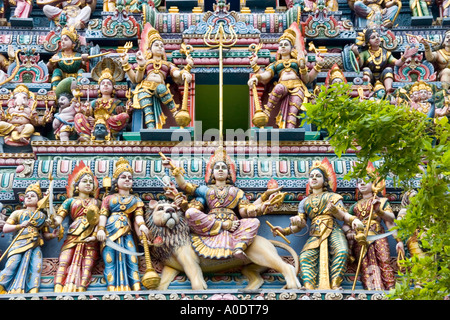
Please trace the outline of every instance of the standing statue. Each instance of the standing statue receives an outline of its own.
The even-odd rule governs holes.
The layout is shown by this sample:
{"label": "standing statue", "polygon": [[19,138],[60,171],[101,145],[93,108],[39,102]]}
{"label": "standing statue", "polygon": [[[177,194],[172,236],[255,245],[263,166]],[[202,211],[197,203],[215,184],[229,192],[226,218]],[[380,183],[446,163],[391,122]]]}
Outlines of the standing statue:
{"label": "standing statue", "polygon": [[31,0],[9,0],[10,5],[15,6],[17,7],[14,10],[13,17],[16,18],[28,18],[32,10],[33,5],[33,1]]}
{"label": "standing statue", "polygon": [[[207,165],[205,179],[206,185],[198,186],[186,182],[182,174],[182,169],[172,167],[170,159],[163,161],[163,165],[168,168],[172,168],[172,173],[179,188],[195,198],[185,213],[186,220],[193,233],[193,241],[194,249],[201,257],[216,259],[223,259],[233,257],[244,259],[246,258],[245,250],[251,245],[257,234],[261,222],[255,217],[271,210],[270,197],[280,190],[279,188],[269,190],[261,197],[257,199],[254,203],[250,203],[243,191],[235,186],[236,174],[235,164],[223,148],[219,147],[211,157]],[[235,211],[239,212],[240,219]]]}
{"label": "standing statue", "polygon": [[[393,57],[392,53],[381,46],[381,39],[379,31],[376,29],[365,29],[357,38],[358,40],[356,45],[352,45],[351,49],[357,58],[359,65],[363,72],[363,80],[370,83],[374,86],[377,81],[381,81],[385,88],[386,93],[390,95],[394,90],[392,85],[394,80],[392,65],[400,66],[404,64],[406,60],[417,53],[418,49],[414,47],[407,47],[400,60]],[[358,46],[362,47],[363,51],[359,53]]]}
{"label": "standing statue", "polygon": [[55,24],[63,26],[73,27],[77,29],[84,29],[88,25],[92,11],[95,10],[97,0],[71,0],[67,1],[59,0],[37,0],[37,5],[41,7],[46,17],[55,22]]}
{"label": "standing statue", "polygon": [[61,80],[67,77],[72,77],[76,78],[78,83],[86,69],[86,62],[88,59],[88,55],[77,52],[80,44],[79,35],[74,27],[64,27],[61,32],[61,50],[51,58],[47,64],[50,73],[52,71],[51,83],[54,91]]}
{"label": "standing statue", "polygon": [[[361,262],[361,279],[366,290],[388,290],[394,287],[395,283],[395,276],[394,271],[390,263],[390,251],[387,237],[375,240],[371,243],[367,243],[363,238],[361,244],[358,240],[359,231],[345,224],[343,228],[346,233],[350,248],[356,257],[360,257],[361,250],[368,250]],[[388,229],[393,229],[395,216],[389,203],[386,198],[379,198],[376,193],[375,184],[371,182],[366,182],[362,179],[357,182],[358,192],[362,195],[362,199],[350,207],[349,213],[361,220],[365,228],[368,228],[368,236],[379,235],[385,233],[385,230],[381,223],[383,221]],[[376,187],[384,189],[384,186],[379,187],[384,182],[379,182]]]}
{"label": "standing statue", "polygon": [[108,291],[119,291],[140,290],[141,286],[139,274],[138,255],[133,236],[133,229],[145,234],[149,239],[148,229],[143,218],[144,210],[144,203],[140,198],[132,194],[133,174],[133,170],[127,159],[121,158],[116,163],[116,167],[114,172],[111,193],[103,199],[101,207],[97,233],[97,238],[101,243],[102,256],[105,264],[104,275],[107,285]]}
{"label": "standing statue", "polygon": [[99,193],[98,182],[91,170],[81,161],[69,176],[66,187],[68,199],[63,202],[53,220],[55,228],[61,225],[64,219],[70,215],[70,224],[67,236],[62,246],[59,258],[59,265],[55,277],[55,292],[85,292],[91,280],[92,271],[96,261],[99,257],[99,245],[97,241],[95,231],[99,218],[99,214],[100,202],[97,198]]}
{"label": "standing statue", "polygon": [[56,233],[50,233],[47,222],[47,216],[44,212],[40,211],[46,203],[46,198],[42,199],[42,194],[39,183],[30,184],[26,189],[24,200],[24,209],[14,211],[7,220],[3,228],[4,233],[16,232],[15,238],[8,251],[3,254],[2,259],[7,252],[7,260],[4,268],[0,274],[0,293],[18,294],[39,292],[43,259],[41,247],[44,243],[44,240],[50,240],[56,237]]}
{"label": "standing statue", "polygon": [[399,0],[348,0],[349,7],[354,11],[357,17],[361,18],[362,21],[365,21],[364,25],[361,25],[360,27],[377,28],[383,27],[390,28],[394,27],[394,23],[398,16],[402,7],[402,2]]}
{"label": "standing statue", "polygon": [[0,136],[5,136],[5,143],[12,146],[22,146],[29,145],[32,137],[35,132],[35,127],[44,125],[52,120],[52,113],[48,108],[42,118],[39,117],[36,108],[37,102],[35,98],[35,94],[29,90],[27,86],[20,84],[13,91],[9,100],[8,100],[6,113],[2,110],[0,122]]}
{"label": "standing statue", "polygon": [[276,123],[279,128],[294,128],[298,127],[299,119],[297,117],[302,109],[302,104],[308,101],[311,96],[306,85],[315,80],[323,65],[323,58],[316,54],[316,64],[310,71],[306,65],[307,59],[304,44],[304,40],[298,27],[297,23],[294,22],[283,34],[278,40],[279,46],[275,62],[262,69],[257,64],[257,55],[253,55],[250,59],[250,62],[255,74],[249,79],[248,84],[250,88],[259,83],[267,84],[277,75],[279,79],[270,93],[268,97],[268,101],[264,108],[267,115],[278,106],[280,110],[276,118]]}
{"label": "standing statue", "polygon": [[364,228],[362,222],[356,217],[351,215],[346,211],[341,196],[335,193],[336,185],[336,176],[329,161],[325,157],[324,161],[315,161],[310,169],[307,193],[312,190],[310,194],[299,203],[298,214],[290,219],[290,226],[286,228],[274,227],[274,237],[280,232],[284,235],[288,235],[298,232],[306,226],[308,217],[311,221],[310,236],[300,253],[301,279],[306,289],[340,289],[346,267],[349,254],[347,241],[344,232],[336,220],[344,221],[356,229]]}
{"label": "standing statue", "polygon": [[[94,67],[91,73],[93,80],[97,81],[99,86],[99,94],[97,98],[91,102],[86,102],[79,113],[75,116],[75,129],[79,135],[79,141],[104,140],[108,140],[117,139],[117,134],[126,127],[130,117],[122,100],[115,98],[115,91],[114,87],[116,81],[120,81],[124,78],[124,73],[119,64],[110,58],[105,58]],[[103,129],[104,135],[97,133],[101,127]]]}
{"label": "standing statue", "polygon": [[76,79],[72,77],[69,77],[62,80],[55,89],[55,94],[57,98],[57,102],[59,107],[59,111],[54,114],[54,119],[52,125],[54,132],[55,138],[61,141],[69,141],[71,136],[74,131],[75,133],[74,124],[74,118],[77,113],[80,110],[77,99],[73,97],[72,90],[73,90],[72,86]]}
{"label": "standing statue", "polygon": [[140,49],[136,54],[136,59],[138,66],[134,71],[128,63],[129,56],[126,52],[121,55],[121,61],[124,72],[125,71],[132,82],[138,84],[134,90],[133,109],[143,109],[145,126],[149,129],[162,129],[165,123],[167,118],[162,109],[161,103],[167,107],[174,116],[179,112],[179,105],[176,104],[166,82],[169,74],[178,85],[184,84],[185,79],[189,84],[192,80],[192,76],[189,72],[193,65],[193,59],[188,55],[186,59],[187,64],[182,71],[172,63],[167,61],[163,41],[157,30],[148,23],[145,26],[141,36]]}
{"label": "standing statue", "polygon": [[425,51],[425,56],[426,60],[434,64],[438,73],[438,78],[442,85],[442,89],[448,90],[450,87],[450,29],[445,32],[442,43],[439,49],[435,51],[432,50],[430,44],[422,37],[418,36],[418,41],[424,45]]}

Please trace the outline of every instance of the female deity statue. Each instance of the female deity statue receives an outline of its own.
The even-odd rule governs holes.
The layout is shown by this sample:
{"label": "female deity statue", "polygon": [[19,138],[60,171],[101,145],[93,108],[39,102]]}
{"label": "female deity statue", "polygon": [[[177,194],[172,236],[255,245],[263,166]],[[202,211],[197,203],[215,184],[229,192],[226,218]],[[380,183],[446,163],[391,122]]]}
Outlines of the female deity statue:
{"label": "female deity statue", "polygon": [[[141,286],[137,255],[138,255],[133,236],[133,229],[143,232],[149,239],[148,229],[143,218],[144,210],[144,203],[140,198],[132,194],[133,175],[134,171],[128,161],[121,157],[117,162],[113,177],[111,193],[103,199],[101,207],[97,233],[97,239],[102,242],[101,247],[102,255],[105,265],[104,274],[107,285],[108,291],[117,291],[140,290]],[[134,221],[134,228],[132,218]]]}
{"label": "female deity statue", "polygon": [[13,17],[18,18],[29,18],[33,5],[33,1],[31,0],[9,0],[9,2],[12,6],[16,6],[15,10],[14,11]]}
{"label": "female deity statue", "polygon": [[359,1],[352,0],[348,0],[349,5],[351,9],[355,11],[356,16],[362,19],[367,20],[365,24],[360,27],[378,28],[382,26],[388,28],[392,28],[402,6],[401,0],[357,0]]}
{"label": "female deity statue", "polygon": [[115,98],[115,91],[114,86],[117,81],[121,81],[124,76],[123,70],[115,61],[110,58],[105,58],[95,66],[91,73],[94,80],[98,82],[99,86],[99,93],[98,98],[82,106],[81,110],[75,117],[75,129],[79,135],[79,141],[85,141],[96,140],[96,135],[94,135],[94,130],[98,123],[105,125],[108,133],[104,139],[109,140],[116,138],[117,133],[125,128],[130,117],[122,100]]}
{"label": "female deity statue", "polygon": [[447,30],[444,35],[442,43],[440,47],[436,52],[432,50],[429,43],[422,37],[418,36],[418,41],[424,45],[425,51],[425,57],[427,61],[432,62],[435,66],[438,73],[438,78],[442,85],[442,89],[448,90],[450,87],[450,30]]}
{"label": "female deity statue", "polygon": [[39,292],[43,259],[41,247],[44,243],[44,240],[50,240],[56,237],[56,233],[50,233],[46,214],[40,210],[46,200],[42,199],[42,194],[39,183],[31,184],[26,188],[24,200],[24,209],[17,210],[12,213],[7,220],[3,228],[4,233],[17,232],[14,241],[7,253],[7,260],[4,268],[0,274],[0,293],[18,294],[23,293],[35,293]]}
{"label": "female deity statue", "polygon": [[[397,59],[392,56],[392,53],[381,46],[381,35],[377,29],[366,29],[357,37],[358,41],[356,45],[352,45],[351,49],[357,58],[359,65],[363,72],[363,80],[370,83],[374,86],[377,81],[381,81],[385,87],[386,94],[391,94],[394,90],[392,85],[394,80],[392,65],[395,65],[399,67],[403,65],[407,59],[417,53],[418,49],[414,47],[408,47],[402,55],[401,59]],[[362,46],[363,51],[359,53],[358,46]]]}
{"label": "female deity statue", "polygon": [[128,54],[124,52],[121,56],[122,67],[132,82],[138,84],[135,89],[134,93],[133,104],[133,109],[143,109],[145,126],[149,129],[162,129],[165,123],[167,118],[162,109],[161,103],[167,107],[174,116],[179,112],[179,105],[176,104],[166,82],[169,74],[176,84],[182,84],[186,80],[189,84],[192,80],[192,76],[189,72],[193,65],[193,61],[189,54],[186,59],[187,65],[182,71],[173,63],[167,61],[163,41],[157,30],[149,24],[146,24],[142,33],[139,51],[136,54],[136,59],[138,66],[134,71],[128,63]]}
{"label": "female deity statue", "polygon": [[64,27],[61,32],[61,41],[60,43],[61,47],[60,51],[51,58],[47,64],[49,70],[52,74],[51,80],[52,90],[55,90],[59,82],[66,77],[74,77],[79,81],[86,68],[86,62],[88,59],[88,54],[82,54],[76,51],[80,44],[79,35],[74,27]]}
{"label": "female deity statue", "polygon": [[268,96],[268,101],[263,110],[268,116],[275,107],[279,107],[279,112],[276,118],[276,123],[279,128],[294,128],[298,127],[298,120],[297,116],[302,109],[302,105],[311,96],[306,86],[316,78],[323,65],[323,58],[316,54],[316,63],[312,70],[308,70],[306,63],[306,51],[304,45],[304,40],[298,27],[297,23],[294,22],[283,34],[279,39],[279,47],[277,53],[276,62],[269,65],[263,70],[257,64],[257,55],[253,55],[250,59],[250,62],[255,74],[249,79],[248,84],[250,88],[259,83],[268,84],[276,75],[279,80]]}
{"label": "female deity statue", "polygon": [[[346,233],[350,248],[356,257],[359,258],[363,246],[368,245],[367,252],[361,263],[361,277],[363,285],[367,290],[388,290],[394,287],[395,283],[395,276],[394,271],[390,263],[390,251],[387,237],[376,240],[369,244],[366,241],[358,242],[358,231],[348,225],[344,225],[343,228]],[[369,227],[367,236],[376,235],[385,233],[385,229],[382,225],[382,220],[388,229],[390,229],[395,226],[394,220],[395,216],[389,203],[386,198],[377,196],[377,188],[385,189],[382,181],[377,184],[359,179],[357,185],[358,193],[362,194],[362,199],[350,207],[349,213],[363,222],[365,228]],[[370,220],[370,227],[367,226]]]}
{"label": "female deity statue", "polygon": [[306,226],[307,218],[311,219],[310,236],[300,254],[300,265],[302,273],[301,279],[306,289],[339,289],[342,282],[348,259],[348,244],[344,232],[336,220],[344,221],[356,229],[363,228],[361,221],[347,212],[342,201],[342,197],[334,192],[336,188],[336,177],[330,162],[326,158],[322,161],[314,161],[309,173],[309,182],[307,188],[307,194],[312,189],[311,193],[299,203],[298,214],[290,219],[290,226],[286,228],[274,227],[274,237],[279,232],[286,235],[298,232]]}
{"label": "female deity statue", "polygon": [[81,161],[69,176],[66,187],[68,199],[63,202],[53,220],[55,228],[61,225],[64,219],[68,216],[70,217],[70,224],[67,236],[62,246],[59,258],[59,264],[56,274],[54,292],[85,292],[90,282],[94,265],[99,256],[99,245],[96,238],[95,229],[99,219],[99,212],[100,202],[97,198],[99,193],[98,182],[91,170]]}
{"label": "female deity statue", "polygon": [[22,146],[29,145],[31,138],[35,133],[35,127],[37,126],[44,125],[51,120],[52,114],[50,110],[46,110],[42,118],[39,117],[36,108],[37,102],[34,93],[29,90],[27,86],[21,84],[14,89],[11,95],[11,99],[8,99],[6,113],[2,111],[0,115],[0,136],[5,136],[5,143],[12,146]]}
{"label": "female deity statue", "polygon": [[191,229],[194,249],[202,257],[214,259],[225,259],[233,256],[242,259],[246,258],[245,251],[253,241],[257,234],[260,224],[259,220],[255,217],[273,209],[270,199],[280,188],[268,190],[252,204],[248,200],[242,190],[233,185],[236,179],[235,164],[223,148],[219,147],[211,157],[207,165],[205,179],[206,185],[198,186],[186,182],[183,176],[183,169],[171,167],[171,161],[168,157],[163,161],[163,165],[168,168],[172,168],[172,173],[179,188],[195,198],[189,203],[189,207],[185,213],[186,220]]}

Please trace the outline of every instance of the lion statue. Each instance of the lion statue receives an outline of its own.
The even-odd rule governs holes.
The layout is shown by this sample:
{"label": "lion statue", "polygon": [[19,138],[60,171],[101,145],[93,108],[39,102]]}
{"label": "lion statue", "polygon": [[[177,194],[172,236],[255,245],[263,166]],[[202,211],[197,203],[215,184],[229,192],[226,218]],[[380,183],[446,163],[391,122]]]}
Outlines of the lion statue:
{"label": "lion statue", "polygon": [[[174,202],[151,200],[145,216],[145,220],[150,232],[150,244],[154,239],[162,238],[162,243],[157,246],[150,246],[150,254],[153,261],[162,263],[163,267],[161,274],[161,280],[157,290],[166,290],[172,281],[180,272],[184,272],[190,281],[193,290],[203,290],[208,288],[202,272],[216,272],[228,270],[233,268],[242,267],[242,274],[248,278],[247,290],[255,290],[261,287],[264,281],[260,273],[269,268],[280,272],[284,277],[286,284],[284,288],[289,289],[297,289],[301,287],[297,276],[299,268],[298,257],[295,251],[289,246],[277,241],[270,241],[260,236],[256,237],[254,241],[245,252],[249,261],[234,258],[226,259],[207,259],[197,255],[192,245],[189,227],[185,219],[183,211]],[[294,257],[295,267],[284,261],[278,254],[276,246],[286,250]]]}

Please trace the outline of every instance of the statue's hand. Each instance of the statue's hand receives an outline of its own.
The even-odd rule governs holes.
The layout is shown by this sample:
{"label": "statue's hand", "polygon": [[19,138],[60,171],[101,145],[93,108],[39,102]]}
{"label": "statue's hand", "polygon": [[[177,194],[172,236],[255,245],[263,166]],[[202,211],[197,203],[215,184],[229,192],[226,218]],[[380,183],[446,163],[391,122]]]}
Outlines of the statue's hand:
{"label": "statue's hand", "polygon": [[252,85],[258,85],[258,79],[255,77],[251,77],[248,82],[248,86],[251,88],[254,86]]}
{"label": "statue's hand", "polygon": [[136,60],[139,66],[144,67],[146,63],[146,60],[143,53],[140,50],[136,52]]}
{"label": "statue's hand", "polygon": [[106,240],[106,234],[104,230],[98,230],[97,233],[97,240],[103,242]]}

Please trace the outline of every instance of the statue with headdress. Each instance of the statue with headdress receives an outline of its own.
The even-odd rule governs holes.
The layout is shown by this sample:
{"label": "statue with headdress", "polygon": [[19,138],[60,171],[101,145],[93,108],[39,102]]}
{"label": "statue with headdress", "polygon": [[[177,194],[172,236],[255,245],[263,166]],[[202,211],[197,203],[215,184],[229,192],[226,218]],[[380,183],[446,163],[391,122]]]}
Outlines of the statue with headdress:
{"label": "statue with headdress", "polygon": [[[122,100],[115,97],[115,83],[124,79],[124,73],[120,65],[114,60],[110,58],[104,58],[94,67],[91,73],[92,79],[98,82],[99,89],[97,98],[90,102],[86,102],[79,113],[75,117],[75,129],[79,135],[79,141],[97,141],[117,139],[117,134],[125,128],[129,120],[130,116],[127,111],[127,109]],[[104,134],[97,134],[97,130],[101,128]]]}
{"label": "statue with headdress", "polygon": [[95,231],[98,223],[99,217],[100,200],[98,200],[99,192],[99,184],[97,179],[89,167],[81,160],[69,176],[67,182],[67,198],[58,209],[53,221],[55,228],[60,226],[65,218],[69,216],[69,228],[58,259],[59,262],[55,277],[54,292],[82,292],[86,291],[91,279],[92,271],[99,256],[99,245],[96,240]]}
{"label": "statue with headdress", "polygon": [[309,70],[306,64],[307,62],[306,51],[303,37],[296,22],[294,22],[283,34],[278,40],[279,46],[275,62],[263,69],[257,65],[257,55],[253,55],[250,59],[250,63],[254,71],[254,75],[249,79],[248,84],[251,89],[256,84],[261,84],[265,85],[269,84],[274,77],[278,77],[278,81],[268,95],[266,103],[263,110],[269,117],[272,110],[279,110],[275,118],[275,124],[280,128],[297,128],[299,125],[298,115],[304,110],[303,103],[310,101],[312,96],[305,85],[315,80],[323,65],[323,59],[318,51],[316,58],[316,62],[313,68]]}
{"label": "statue with headdress", "polygon": [[[382,45],[382,37],[379,29],[365,29],[358,35],[356,45],[352,45],[351,49],[354,54],[363,73],[363,80],[372,84],[374,86],[378,80],[384,85],[386,94],[390,94],[394,91],[393,87],[394,77],[392,66],[395,65],[400,67],[404,64],[406,60],[416,54],[419,48],[414,47],[407,47],[399,60],[392,55],[392,52],[386,49]],[[362,48],[361,53],[358,48],[358,47]]]}
{"label": "statue with headdress", "polygon": [[356,257],[360,257],[364,245],[366,252],[360,265],[361,269],[361,278],[364,288],[368,290],[391,290],[395,285],[395,274],[390,262],[390,250],[387,236],[367,243],[365,237],[369,236],[377,236],[385,234],[385,229],[382,223],[389,229],[395,227],[395,216],[387,198],[383,197],[385,193],[385,181],[377,179],[376,174],[376,169],[370,161],[367,168],[368,176],[368,180],[358,179],[357,183],[356,198],[359,200],[349,208],[349,213],[360,220],[368,232],[363,238],[361,230],[356,230],[347,224],[342,227],[348,240],[351,252]]}
{"label": "statue with headdress", "polygon": [[80,46],[80,38],[77,30],[73,27],[64,27],[61,32],[60,47],[59,52],[52,56],[47,64],[49,70],[52,74],[51,78],[52,90],[55,90],[60,81],[68,77],[74,77],[79,82],[86,69],[86,62],[88,59],[88,54],[81,54],[78,50]]}
{"label": "statue with headdress", "polygon": [[74,97],[74,84],[76,83],[76,79],[72,77],[69,77],[62,80],[58,85],[55,90],[55,94],[57,99],[57,104],[59,108],[58,112],[54,114],[54,117],[52,125],[54,131],[55,139],[62,141],[69,141],[71,135],[75,132],[74,123],[74,117],[80,110],[79,104],[76,97]]}
{"label": "statue with headdress", "polygon": [[72,27],[79,29],[84,29],[88,24],[92,13],[96,6],[97,0],[73,0],[69,1],[55,0],[37,0],[37,5],[42,8],[42,10],[46,17],[53,21],[56,25]]}
{"label": "statue with headdress", "polygon": [[360,27],[374,28],[378,28],[382,27],[391,28],[394,26],[394,23],[398,16],[402,7],[402,2],[399,0],[348,0],[349,7],[354,11],[360,22]]}
{"label": "statue with headdress", "polygon": [[418,36],[418,41],[424,45],[425,51],[425,56],[426,60],[434,64],[438,73],[438,78],[442,85],[442,89],[448,90],[450,87],[450,29],[444,33],[442,42],[438,49],[433,50],[428,41],[422,37]]}
{"label": "statue with headdress", "polygon": [[167,61],[163,40],[157,30],[147,23],[142,31],[139,49],[136,54],[137,68],[133,69],[128,63],[129,55],[125,52],[121,54],[121,61],[123,69],[126,73],[131,81],[137,85],[133,93],[133,109],[143,109],[145,126],[148,129],[162,129],[168,116],[164,113],[163,106],[167,107],[168,111],[175,117],[180,110],[179,104],[176,103],[167,83],[169,75],[174,80],[175,84],[179,85],[183,84],[185,80],[190,84],[192,77],[190,71],[193,65],[193,58],[188,54],[186,58],[187,64],[181,71],[175,64]]}
{"label": "statue with headdress", "polygon": [[224,259],[234,257],[242,259],[246,258],[245,251],[252,243],[257,235],[260,223],[256,217],[271,211],[275,207],[274,199],[279,193],[280,187],[267,190],[262,196],[252,203],[246,197],[244,191],[234,185],[236,180],[236,167],[234,162],[223,147],[219,146],[209,160],[206,167],[205,179],[206,185],[199,186],[185,181],[182,168],[174,166],[171,159],[164,157],[163,165],[172,169],[172,173],[179,188],[194,199],[188,205],[185,216],[192,233],[192,239],[195,252],[202,257],[212,259]]}
{"label": "statue with headdress", "polygon": [[[344,221],[356,229],[363,228],[362,222],[357,218],[349,214],[344,206],[342,196],[335,193],[337,186],[336,176],[330,161],[326,158],[321,161],[314,161],[309,171],[309,179],[306,191],[307,197],[300,201],[298,208],[298,214],[290,219],[290,224],[287,228],[274,227],[275,231],[280,232],[284,235],[289,235],[298,232],[307,226],[307,219],[311,220],[309,237],[300,254],[301,275],[302,283],[307,289],[339,289],[343,280],[349,254],[347,241],[343,230],[337,221]],[[278,234],[274,232],[274,237]]]}
{"label": "statue with headdress", "polygon": [[107,285],[108,291],[127,291],[132,290],[139,291],[141,287],[139,272],[138,255],[137,248],[134,238],[135,233],[141,234],[142,232],[149,240],[149,232],[143,217],[144,213],[144,203],[139,197],[133,194],[132,188],[134,171],[132,166],[129,161],[121,157],[116,163],[112,178],[112,184],[110,193],[103,198],[100,213],[99,221],[97,229],[97,238],[101,243],[101,253],[105,264],[104,275]]}
{"label": "statue with headdress", "polygon": [[338,83],[346,83],[348,82],[343,72],[336,62],[328,72],[325,81],[325,86],[329,86]]}
{"label": "statue with headdress", "polygon": [[42,210],[46,204],[46,199],[43,195],[39,182],[31,184],[26,188],[23,203],[25,208],[16,210],[8,217],[3,228],[3,233],[10,233],[14,232],[14,239],[11,244],[2,255],[1,259],[8,257],[4,268],[0,273],[0,293],[18,294],[31,293],[38,293],[41,285],[41,276],[43,260],[43,254],[41,248],[45,240],[50,240],[56,237],[56,233],[51,233],[49,227],[46,213]]}
{"label": "statue with headdress", "polygon": [[22,146],[29,145],[33,135],[39,135],[35,131],[35,127],[44,125],[52,120],[52,110],[47,109],[42,117],[39,116],[36,110],[37,101],[34,93],[24,84],[20,84],[13,90],[7,103],[7,108],[5,113],[2,109],[0,125],[0,136],[5,136],[5,143],[12,146]]}

